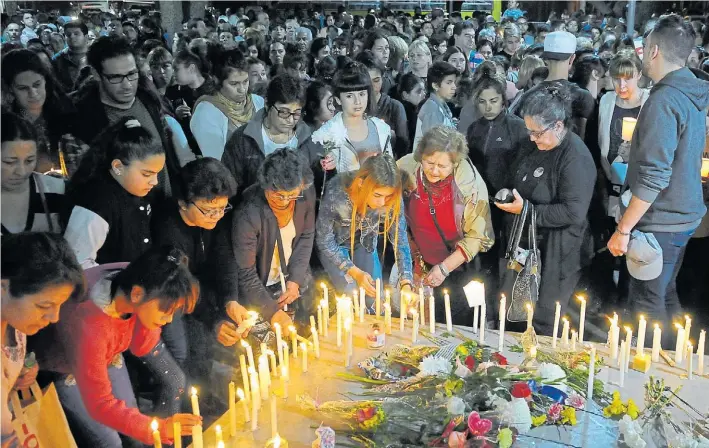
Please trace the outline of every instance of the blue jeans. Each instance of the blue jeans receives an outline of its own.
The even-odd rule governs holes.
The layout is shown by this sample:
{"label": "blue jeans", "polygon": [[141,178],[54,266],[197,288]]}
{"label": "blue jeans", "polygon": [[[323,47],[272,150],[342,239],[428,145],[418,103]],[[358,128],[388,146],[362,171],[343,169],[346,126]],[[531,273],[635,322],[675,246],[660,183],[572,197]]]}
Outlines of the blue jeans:
{"label": "blue jeans", "polygon": [[[78,386],[71,375],[62,375],[54,383],[61,403],[63,407],[72,432],[79,447],[123,448],[121,437],[116,430],[96,421],[90,416],[82,399]],[[170,416],[181,411],[181,401],[186,385],[185,376],[161,340],[146,356],[139,358],[150,370],[161,388],[160,394],[154,406],[154,414],[161,416]],[[107,367],[108,375],[111,383],[113,396],[119,400],[124,401],[128,408],[138,408],[137,401],[131,383],[128,371],[121,355],[118,360]],[[132,439],[126,443],[141,446]]]}
{"label": "blue jeans", "polygon": [[[361,245],[356,243],[354,249],[354,255],[351,259],[356,267],[370,274],[373,280],[382,279],[382,269],[380,259],[375,245],[374,251],[370,253]],[[333,285],[338,294],[346,294],[352,296],[354,291],[358,289],[358,285],[353,279],[324,257],[321,257],[321,262]],[[372,309],[374,305],[374,298],[367,297],[367,308]],[[341,252],[349,256],[351,251],[348,248],[340,247]]]}
{"label": "blue jeans", "polygon": [[[676,281],[684,256],[687,244],[695,230],[680,232],[653,232],[663,252],[663,268],[660,276],[653,280],[643,281],[630,277],[628,293],[630,303],[633,305],[635,315],[642,314],[651,322],[660,322],[662,326],[663,346],[666,350],[673,347],[674,332],[672,322],[674,317],[682,315],[682,309],[678,298]],[[645,347],[650,347],[652,342],[652,331],[646,331]]]}

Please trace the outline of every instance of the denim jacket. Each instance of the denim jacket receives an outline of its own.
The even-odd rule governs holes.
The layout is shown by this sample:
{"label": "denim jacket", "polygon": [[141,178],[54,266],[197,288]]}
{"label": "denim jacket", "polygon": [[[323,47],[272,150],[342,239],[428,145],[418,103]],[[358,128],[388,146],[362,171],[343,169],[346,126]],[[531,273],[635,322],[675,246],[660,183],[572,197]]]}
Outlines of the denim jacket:
{"label": "denim jacket", "polygon": [[[328,182],[326,192],[322,200],[316,223],[316,243],[321,257],[337,266],[341,271],[345,272],[354,266],[349,252],[351,247],[350,232],[352,221],[352,211],[353,205],[345,188],[351,182],[354,173],[344,173],[336,176]],[[397,247],[395,249],[397,266],[399,271],[401,280],[413,281],[412,260],[406,229],[407,226],[402,203],[401,212],[397,224],[390,229],[388,236],[388,240],[393,242],[398,231]],[[370,253],[376,250],[379,229],[379,225],[383,218],[376,210],[369,209],[363,219],[356,217],[357,234],[361,245]]]}

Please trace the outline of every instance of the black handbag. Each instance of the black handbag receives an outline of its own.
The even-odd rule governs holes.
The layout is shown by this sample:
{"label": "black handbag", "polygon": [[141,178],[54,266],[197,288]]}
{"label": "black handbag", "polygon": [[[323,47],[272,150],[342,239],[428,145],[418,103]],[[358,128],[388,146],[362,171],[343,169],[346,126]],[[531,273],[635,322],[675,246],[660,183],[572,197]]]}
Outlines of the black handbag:
{"label": "black handbag", "polygon": [[[536,219],[536,211],[534,207],[529,201],[525,200],[521,213],[515,217],[510,238],[506,252],[508,274],[512,274],[514,279],[511,289],[511,298],[507,313],[507,320],[514,322],[526,321],[527,316],[526,304],[530,304],[536,308],[541,278],[541,265],[540,254],[537,244]],[[519,246],[526,221],[528,215],[531,215],[528,232],[529,249],[524,249]]]}

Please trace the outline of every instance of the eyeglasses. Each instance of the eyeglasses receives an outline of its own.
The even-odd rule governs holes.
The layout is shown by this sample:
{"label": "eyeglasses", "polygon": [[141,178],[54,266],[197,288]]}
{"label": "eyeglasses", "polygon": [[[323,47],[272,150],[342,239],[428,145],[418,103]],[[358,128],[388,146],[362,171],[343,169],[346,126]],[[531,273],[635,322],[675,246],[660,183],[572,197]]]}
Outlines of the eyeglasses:
{"label": "eyeglasses", "polygon": [[538,139],[539,138],[548,131],[554,127],[554,123],[546,128],[540,131],[532,131],[528,130],[528,135],[529,133],[530,138]]}
{"label": "eyeglasses", "polygon": [[283,195],[280,193],[273,192],[271,193],[274,197],[274,198],[280,201],[285,202],[291,202],[303,198],[302,194],[291,196],[287,196]]}
{"label": "eyeglasses", "polygon": [[287,119],[292,116],[295,121],[301,120],[300,119],[302,115],[302,110],[298,110],[293,112],[287,109],[280,109],[276,106],[272,106],[277,112],[278,117],[283,119]]}
{"label": "eyeglasses", "polygon": [[231,204],[227,204],[224,208],[208,210],[204,210],[198,206],[195,202],[191,202],[205,217],[212,218],[218,218],[223,215],[232,210]]}
{"label": "eyeglasses", "polygon": [[140,76],[139,71],[135,70],[137,71],[132,71],[124,75],[118,74],[103,74],[102,76],[111,84],[121,84],[125,78],[126,79],[132,82],[138,80],[139,76]]}

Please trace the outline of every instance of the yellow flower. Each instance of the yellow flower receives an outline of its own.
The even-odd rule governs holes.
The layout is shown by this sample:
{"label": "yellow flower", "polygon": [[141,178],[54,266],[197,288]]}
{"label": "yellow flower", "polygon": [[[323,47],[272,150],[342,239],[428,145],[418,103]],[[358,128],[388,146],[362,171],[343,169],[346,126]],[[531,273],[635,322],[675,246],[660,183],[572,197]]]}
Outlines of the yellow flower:
{"label": "yellow flower", "polygon": [[639,414],[639,410],[632,399],[629,399],[627,403],[627,414],[634,420],[638,418]]}
{"label": "yellow flower", "polygon": [[547,417],[545,414],[543,414],[536,417],[532,417],[532,425],[535,427],[542,425],[546,423]]}
{"label": "yellow flower", "polygon": [[608,418],[615,415],[621,415],[626,413],[626,407],[621,401],[619,392],[615,391],[613,394],[613,398],[611,404],[603,409],[604,416]]}
{"label": "yellow flower", "polygon": [[498,435],[497,442],[500,448],[511,448],[513,441],[513,436],[512,431],[508,428],[504,428],[499,431]]}
{"label": "yellow flower", "polygon": [[576,417],[576,411],[574,407],[567,406],[562,410],[561,415],[561,424],[565,424],[576,425],[577,422]]}
{"label": "yellow flower", "polygon": [[483,351],[480,349],[478,349],[475,355],[476,360],[481,361],[482,359]]}
{"label": "yellow flower", "polygon": [[385,417],[384,411],[379,406],[376,412],[373,417],[361,423],[360,426],[365,430],[370,430],[375,429],[384,421]]}
{"label": "yellow flower", "polygon": [[461,345],[457,347],[456,351],[462,355],[467,355],[469,354],[469,350],[463,345]]}

